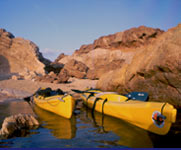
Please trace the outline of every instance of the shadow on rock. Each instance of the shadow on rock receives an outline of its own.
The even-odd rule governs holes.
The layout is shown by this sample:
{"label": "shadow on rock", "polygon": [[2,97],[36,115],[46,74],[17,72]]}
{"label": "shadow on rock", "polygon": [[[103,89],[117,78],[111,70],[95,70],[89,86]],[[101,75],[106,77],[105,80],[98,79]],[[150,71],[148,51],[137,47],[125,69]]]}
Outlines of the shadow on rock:
{"label": "shadow on rock", "polygon": [[9,62],[6,57],[5,57],[1,55],[0,56],[0,80],[9,79],[11,77],[10,72],[10,67]]}

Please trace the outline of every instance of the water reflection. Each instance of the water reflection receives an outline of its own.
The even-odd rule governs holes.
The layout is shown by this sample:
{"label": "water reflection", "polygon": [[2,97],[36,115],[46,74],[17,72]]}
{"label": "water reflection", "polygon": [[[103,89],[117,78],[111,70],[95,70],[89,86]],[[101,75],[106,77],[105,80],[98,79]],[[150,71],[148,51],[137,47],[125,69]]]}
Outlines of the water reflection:
{"label": "water reflection", "polygon": [[12,100],[10,101],[5,102],[1,103],[0,104],[0,125],[2,125],[3,121],[6,117],[8,117],[12,115],[15,115],[21,113],[29,114],[34,115],[34,113],[30,105],[26,102],[22,100]]}
{"label": "water reflection", "polygon": [[35,112],[38,116],[40,120],[44,125],[42,126],[48,129],[50,129],[50,131],[52,134],[54,136],[59,139],[71,139],[75,137],[76,133],[76,121],[75,116],[71,116],[73,117],[71,119],[67,119],[57,115],[44,110],[36,106],[33,107]]}
{"label": "water reflection", "polygon": [[[103,114],[96,112],[95,111],[93,116],[90,110],[87,111],[87,116],[90,120],[90,117],[93,121],[93,125],[98,128],[94,132],[101,133],[113,132],[121,138],[119,139],[121,140],[117,141],[117,144],[128,147],[135,148],[149,148],[153,147],[153,145],[152,141],[149,136],[147,131],[144,130],[132,125],[125,122],[119,119],[117,119],[106,115],[105,114],[103,118],[102,115]],[[96,141],[98,142],[111,143],[108,141]]]}
{"label": "water reflection", "polygon": [[122,148],[126,147],[135,148],[168,147],[180,147],[181,130],[180,126],[181,122],[179,118],[181,118],[181,112],[177,119],[177,123],[173,124],[175,126],[168,135],[161,136],[151,133],[118,119],[111,117],[105,115],[102,121],[102,114],[95,112],[93,117],[90,110],[83,107],[78,111],[77,109],[77,116],[73,115],[73,119],[69,120],[43,110],[37,107],[32,107],[26,102],[22,100],[17,101],[13,101],[4,103],[0,103],[0,118],[1,124],[5,117],[16,114],[20,113],[24,113],[37,114],[44,128],[39,128],[30,132],[30,137],[29,135],[23,138],[14,138],[0,141],[0,147],[7,147],[11,148],[24,147],[30,148],[31,147],[45,147],[49,148],[54,147],[59,148],[57,147],[65,148],[69,147],[72,148],[76,147],[95,148],[101,147],[108,148]]}
{"label": "water reflection", "polygon": [[27,104],[27,102],[23,100],[18,100],[20,101],[13,101],[9,103],[8,110],[11,115],[14,115],[20,113],[24,113],[34,115],[33,109],[32,108],[29,104],[28,102]]}

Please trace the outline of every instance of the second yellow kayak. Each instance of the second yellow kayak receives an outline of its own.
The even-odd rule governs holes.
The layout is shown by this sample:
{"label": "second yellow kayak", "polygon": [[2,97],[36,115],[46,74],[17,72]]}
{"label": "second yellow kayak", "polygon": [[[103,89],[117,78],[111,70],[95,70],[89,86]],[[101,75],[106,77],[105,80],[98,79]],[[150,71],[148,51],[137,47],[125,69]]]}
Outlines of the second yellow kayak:
{"label": "second yellow kayak", "polygon": [[176,117],[177,111],[173,106],[167,103],[161,102],[147,102],[136,100],[130,100],[126,97],[113,92],[103,92],[99,90],[93,90],[91,89],[86,92],[81,94],[82,99],[84,100],[84,104],[88,106],[88,107],[96,110],[97,111],[116,118],[122,119],[132,124],[151,132],[158,134],[163,135],[167,134],[170,129],[171,125],[176,121]]}

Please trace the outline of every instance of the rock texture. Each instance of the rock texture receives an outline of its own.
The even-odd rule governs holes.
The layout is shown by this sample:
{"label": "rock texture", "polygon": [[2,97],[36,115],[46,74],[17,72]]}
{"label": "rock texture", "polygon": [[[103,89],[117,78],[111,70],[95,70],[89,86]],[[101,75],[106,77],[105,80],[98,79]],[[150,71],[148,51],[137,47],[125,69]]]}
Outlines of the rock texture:
{"label": "rock texture", "polygon": [[59,73],[57,74],[56,75],[53,71],[48,74],[47,74],[43,76],[37,76],[35,79],[35,81],[38,81],[52,83],[58,83],[56,84],[61,83],[67,83],[70,77],[68,74],[67,70],[61,69],[63,70]]}
{"label": "rock texture", "polygon": [[[71,60],[64,65],[59,63],[58,63],[55,62],[51,64],[52,67],[48,69],[53,71],[50,72],[50,73],[40,77],[36,77],[36,79],[34,80],[38,81],[54,83],[67,83],[69,79],[69,78],[74,77],[81,79],[85,78],[86,76],[87,70],[88,72],[88,67],[84,64],[81,62],[77,61],[73,59]],[[55,66],[62,66],[60,69],[60,67],[55,68]],[[54,69],[51,68],[53,67]],[[58,69],[59,68],[59,71]]]}
{"label": "rock texture", "polygon": [[125,59],[116,59],[118,60],[113,60],[104,64],[100,63],[97,64],[94,69],[90,69],[88,70],[87,75],[86,77],[93,80],[98,79],[104,74],[107,72],[114,70],[118,69],[116,68],[121,68],[121,66],[125,63]]}
{"label": "rock texture", "polygon": [[144,91],[148,92],[150,96],[150,100],[162,101],[166,101],[176,106],[177,107],[181,107],[181,23],[177,27],[170,29],[166,32],[161,35],[155,42],[135,54],[131,63],[130,64],[126,64],[121,68],[114,71],[108,73],[102,76],[97,84],[97,88],[105,90],[117,91],[121,93],[125,93],[131,91]]}
{"label": "rock texture", "polygon": [[95,40],[93,44],[85,45],[84,45],[71,56],[60,55],[59,58],[56,59],[56,63],[61,63],[66,64],[73,59],[77,61],[79,61],[86,65],[89,69],[87,73],[86,77],[90,79],[98,79],[105,73],[118,68],[121,68],[123,64],[129,64],[132,60],[133,56],[145,46],[149,45],[150,44],[155,41],[155,39],[163,33],[163,31],[159,29],[155,29],[142,26],[140,26],[140,27],[127,30],[123,32],[119,32],[111,35],[100,37],[99,39]]}
{"label": "rock texture", "polygon": [[16,114],[18,115],[13,115],[9,117],[5,118],[4,123],[3,121],[2,127],[0,131],[0,136],[1,140],[3,138],[10,138],[16,136],[22,136],[26,134],[26,130],[33,129],[33,128],[37,128],[39,126],[39,122],[36,119],[36,118],[31,115],[25,114]]}
{"label": "rock texture", "polygon": [[[45,70],[44,69],[45,65],[50,63],[50,61],[44,58],[43,57],[41,53],[39,52],[39,48],[32,42],[28,40],[26,40],[22,38],[15,38],[12,34],[8,32],[4,29],[0,29],[0,74],[5,74],[16,73],[20,74],[24,76],[33,76],[45,74]],[[29,78],[31,77],[26,77]]]}
{"label": "rock texture", "polygon": [[54,62],[57,63],[63,58],[67,56],[68,55],[66,55],[63,53],[61,53],[55,60]]}
{"label": "rock texture", "polygon": [[71,60],[67,63],[65,65],[62,71],[61,72],[65,70],[67,71],[69,76],[72,77],[81,78],[79,79],[85,78],[86,74],[88,70],[88,67],[86,65],[79,61],[73,59]]}
{"label": "rock texture", "polygon": [[63,58],[58,62],[61,63],[68,64],[73,60],[75,60],[82,63],[83,64],[88,67],[87,73],[86,77],[90,79],[99,79],[101,75],[112,70],[119,68],[125,63],[130,63],[133,57],[138,50],[139,52],[139,49],[135,50],[137,51],[132,51],[124,52],[120,50],[117,50],[111,51],[108,49],[104,49],[98,48],[94,50],[93,50],[88,53],[83,54],[79,55],[68,56]]}
{"label": "rock texture", "polygon": [[77,54],[87,53],[94,49],[98,48],[111,49],[111,50],[118,49],[122,49],[139,47],[150,43],[161,34],[163,33],[163,31],[159,29],[155,29],[143,26],[141,26],[137,28],[133,28],[123,31],[125,32],[118,32],[114,34],[106,36],[103,36],[96,40],[95,40],[93,44],[85,45],[81,46],[80,49],[75,52]]}

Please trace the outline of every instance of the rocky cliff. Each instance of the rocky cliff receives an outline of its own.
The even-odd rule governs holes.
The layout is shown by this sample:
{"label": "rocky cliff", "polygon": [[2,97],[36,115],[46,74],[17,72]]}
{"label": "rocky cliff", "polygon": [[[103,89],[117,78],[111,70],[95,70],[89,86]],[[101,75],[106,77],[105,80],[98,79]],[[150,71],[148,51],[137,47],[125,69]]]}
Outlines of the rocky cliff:
{"label": "rocky cliff", "polygon": [[166,101],[178,107],[181,107],[181,23],[176,27],[170,29],[157,38],[155,42],[145,47],[141,50],[135,54],[130,64],[125,64],[120,68],[116,70],[103,75],[100,79],[96,87],[106,91],[108,90],[113,91],[117,91],[121,93],[126,93],[132,91],[144,91],[148,92],[150,96],[150,100],[162,101]]}
{"label": "rocky cliff", "polygon": [[163,32],[163,31],[159,29],[155,29],[143,26],[141,26],[137,28],[132,28],[123,32],[119,32],[111,35],[101,37],[96,40],[95,40],[93,44],[85,45],[81,46],[79,50],[76,50],[74,54],[71,56],[60,55],[56,60],[56,63],[61,63],[65,64],[72,60],[73,59],[79,61],[83,63],[89,68],[87,72],[87,76],[86,77],[90,79],[98,79],[105,73],[118,68],[121,68],[123,64],[127,64],[131,63],[132,59],[136,52],[140,51],[142,49],[146,46],[154,42]]}
{"label": "rocky cliff", "polygon": [[82,45],[79,50],[75,51],[75,54],[78,54],[87,53],[94,49],[99,48],[107,49],[111,50],[120,49],[124,49],[140,47],[146,45],[147,45],[150,43],[161,34],[163,33],[163,30],[151,28],[149,27],[141,26],[137,28],[132,28],[124,31],[122,32],[117,32],[117,33],[106,36],[103,36],[97,39],[92,43],[94,44]]}
{"label": "rocky cliff", "polygon": [[8,32],[4,29],[0,29],[0,74],[13,74],[11,73],[24,75],[26,76],[32,74],[30,75],[35,75],[35,76],[40,74],[41,75],[45,74],[45,69],[44,71],[45,64],[51,63],[46,59],[45,59],[39,51],[39,49],[32,41],[26,40],[22,38],[15,38],[14,35]]}

